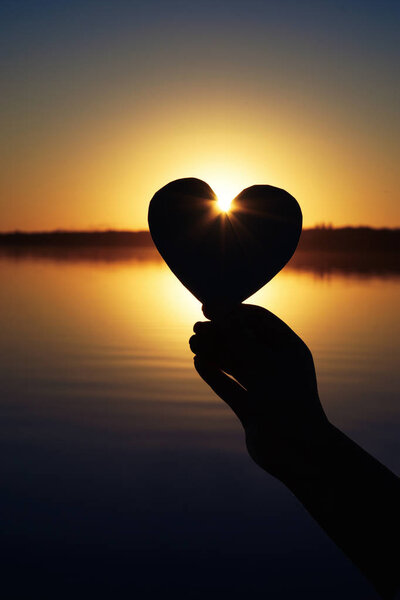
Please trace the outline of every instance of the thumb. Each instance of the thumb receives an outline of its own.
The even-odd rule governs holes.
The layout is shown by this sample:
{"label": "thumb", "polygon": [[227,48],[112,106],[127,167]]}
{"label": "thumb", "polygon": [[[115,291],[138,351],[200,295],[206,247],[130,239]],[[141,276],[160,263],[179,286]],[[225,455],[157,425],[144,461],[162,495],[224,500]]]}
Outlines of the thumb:
{"label": "thumb", "polygon": [[202,378],[221,399],[232,409],[243,425],[246,417],[247,399],[247,392],[242,386],[227,375],[211,362],[198,356],[194,356],[194,365],[197,371]]}

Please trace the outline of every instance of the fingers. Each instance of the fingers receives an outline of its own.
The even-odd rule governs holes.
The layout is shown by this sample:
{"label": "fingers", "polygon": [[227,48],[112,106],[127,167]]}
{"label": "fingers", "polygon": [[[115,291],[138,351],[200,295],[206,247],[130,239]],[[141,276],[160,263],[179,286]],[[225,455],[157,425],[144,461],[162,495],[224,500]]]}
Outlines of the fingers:
{"label": "fingers", "polygon": [[244,343],[239,331],[231,331],[229,328],[225,327],[225,323],[216,323],[212,322],[202,323],[200,322],[195,324],[194,328],[195,334],[190,338],[189,343],[192,352],[202,359],[212,363],[222,371],[233,376],[244,388],[249,389],[250,383],[255,381],[255,362],[253,358],[254,344],[250,344]]}
{"label": "fingers", "polygon": [[223,372],[214,364],[208,360],[199,356],[194,356],[194,365],[197,371],[202,378],[220,398],[226,402],[235,413],[244,425],[246,419],[247,397],[247,393],[245,389]]}
{"label": "fingers", "polygon": [[294,361],[302,364],[305,345],[287,325],[272,313],[265,309],[254,305],[242,304],[223,314],[214,312],[208,307],[204,307],[205,314],[215,318],[209,322],[200,322],[195,324],[194,329],[195,334],[190,340],[190,347],[195,354],[216,364],[220,370],[232,376],[247,390],[252,393],[258,391],[270,376],[275,380],[286,379],[286,371],[290,372],[288,365]]}
{"label": "fingers", "polygon": [[298,336],[292,331],[288,325],[271,312],[264,308],[255,305],[245,304],[240,304],[228,309],[217,305],[211,305],[203,306],[203,313],[214,323],[225,329],[237,332],[250,341],[267,342],[269,345],[274,344],[280,347],[299,342]]}
{"label": "fingers", "polygon": [[219,368],[225,371],[231,372],[233,357],[234,359],[233,344],[233,340],[231,337],[230,332],[226,330],[223,323],[219,324],[211,322],[197,322],[193,328],[195,334],[190,338],[189,343],[191,349],[194,353],[214,362],[218,364]]}
{"label": "fingers", "polygon": [[191,349],[194,354],[204,353],[216,359],[221,352],[221,340],[218,339],[218,333],[213,323],[207,322],[208,323],[197,322],[192,329],[196,333],[190,338],[189,343]]}
{"label": "fingers", "polygon": [[202,309],[205,317],[211,320],[217,320],[222,319],[230,314],[236,310],[243,305],[234,304],[230,305],[225,303],[212,302],[214,303],[208,303],[207,305],[203,305]]}
{"label": "fingers", "polygon": [[246,317],[257,312],[257,315],[270,312],[265,309],[256,305],[244,304],[237,304],[229,305],[225,303],[221,303],[213,302],[214,303],[203,304],[202,309],[204,316],[210,320],[214,321],[228,319],[236,319]]}
{"label": "fingers", "polygon": [[194,334],[195,333],[199,333],[208,332],[209,330],[213,329],[213,324],[210,322],[196,322],[193,327]]}

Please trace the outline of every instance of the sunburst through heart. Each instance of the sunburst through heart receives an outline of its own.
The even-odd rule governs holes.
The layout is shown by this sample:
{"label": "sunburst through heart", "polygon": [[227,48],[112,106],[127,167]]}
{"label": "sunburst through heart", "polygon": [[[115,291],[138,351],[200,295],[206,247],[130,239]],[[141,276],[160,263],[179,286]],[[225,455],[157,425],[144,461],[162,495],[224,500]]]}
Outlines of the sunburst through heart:
{"label": "sunburst through heart", "polygon": [[244,190],[232,200],[226,196],[218,198],[208,184],[196,178],[186,178],[173,181],[162,188],[154,195],[150,203],[148,216],[150,232],[158,250],[172,271],[184,285],[204,304],[217,302],[229,305],[240,303],[261,288],[281,270],[295,251],[302,229],[302,215],[300,207],[295,198],[282,189],[267,185],[255,185]]}

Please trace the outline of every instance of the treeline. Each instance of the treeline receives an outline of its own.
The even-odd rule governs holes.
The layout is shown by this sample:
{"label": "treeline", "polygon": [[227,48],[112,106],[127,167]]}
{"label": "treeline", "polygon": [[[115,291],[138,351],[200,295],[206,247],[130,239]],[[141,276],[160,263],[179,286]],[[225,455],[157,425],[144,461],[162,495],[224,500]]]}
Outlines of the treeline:
{"label": "treeline", "polygon": [[[376,229],[368,227],[347,227],[343,228],[321,227],[310,229],[304,229],[299,242],[298,251],[347,252],[366,252],[370,253],[383,252],[400,253],[400,229]],[[115,247],[152,247],[153,243],[149,231],[118,231],[111,230],[89,232],[61,231],[30,233],[24,232],[0,233],[0,246],[40,246],[89,248],[94,247],[100,248]]]}
{"label": "treeline", "polygon": [[316,228],[303,230],[298,246],[298,250],[308,251],[352,253],[357,252],[363,253],[390,252],[395,253],[400,252],[400,229],[376,229],[368,227],[349,227],[341,228],[320,227]]}
{"label": "treeline", "polygon": [[130,231],[117,231],[113,230],[103,231],[62,231],[44,232],[34,232],[30,233],[17,231],[8,233],[0,233],[0,245],[19,246],[42,246],[65,247],[130,247],[134,246],[139,247],[151,247],[153,244],[149,231],[143,231],[136,232]]}

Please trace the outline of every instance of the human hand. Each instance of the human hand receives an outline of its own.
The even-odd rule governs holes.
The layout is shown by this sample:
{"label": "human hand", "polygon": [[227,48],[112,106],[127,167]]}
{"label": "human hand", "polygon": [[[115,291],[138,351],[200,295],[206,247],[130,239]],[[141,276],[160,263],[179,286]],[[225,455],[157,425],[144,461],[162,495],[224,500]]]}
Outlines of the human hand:
{"label": "human hand", "polygon": [[257,306],[243,304],[224,314],[206,307],[203,314],[212,321],[196,323],[189,344],[195,355],[194,360],[195,368],[203,379],[232,409],[241,421],[245,431],[247,447],[250,455],[257,464],[278,478],[284,481],[292,479],[297,473],[312,470],[313,457],[328,436],[331,428],[319,400],[314,364],[311,352],[305,344],[283,321],[267,310]]}
{"label": "human hand", "polygon": [[248,451],[257,464],[286,484],[331,538],[361,570],[384,598],[392,598],[398,584],[398,553],[393,549],[398,547],[398,527],[399,483],[397,477],[328,421],[319,400],[313,358],[307,346],[286,324],[270,312],[258,306],[240,305],[231,310],[223,312],[206,308],[203,314],[212,321],[196,323],[189,345],[195,354],[194,363],[199,374],[232,409],[243,424]]}

